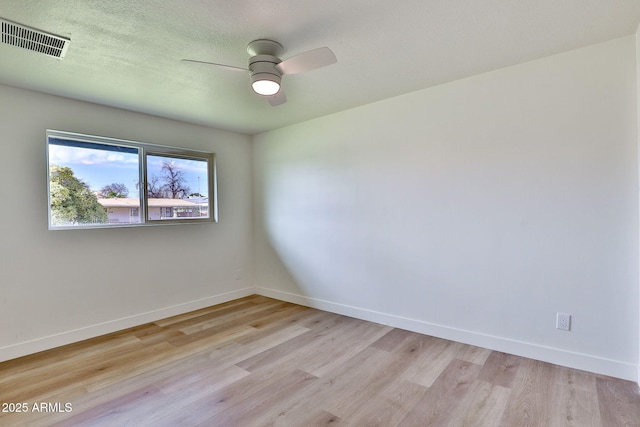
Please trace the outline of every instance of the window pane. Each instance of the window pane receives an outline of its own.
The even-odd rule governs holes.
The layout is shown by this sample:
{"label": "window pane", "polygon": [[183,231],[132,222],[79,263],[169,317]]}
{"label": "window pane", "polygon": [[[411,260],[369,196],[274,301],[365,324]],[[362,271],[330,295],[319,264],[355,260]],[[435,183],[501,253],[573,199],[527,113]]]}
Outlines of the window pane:
{"label": "window pane", "polygon": [[159,154],[148,154],[146,158],[147,182],[147,216],[150,221],[157,220],[179,220],[202,219],[210,218],[209,205],[210,160],[206,158],[190,158]]}
{"label": "window pane", "polygon": [[50,227],[106,225],[140,223],[140,217],[133,214],[132,210],[140,208],[139,181],[139,150],[135,147],[78,141],[59,138],[49,138],[48,151],[50,218]]}
{"label": "window pane", "polygon": [[51,130],[47,130],[47,148],[49,215],[49,229],[55,229],[158,225],[169,222],[173,224],[182,223],[217,222],[215,154],[193,150],[87,135]]}

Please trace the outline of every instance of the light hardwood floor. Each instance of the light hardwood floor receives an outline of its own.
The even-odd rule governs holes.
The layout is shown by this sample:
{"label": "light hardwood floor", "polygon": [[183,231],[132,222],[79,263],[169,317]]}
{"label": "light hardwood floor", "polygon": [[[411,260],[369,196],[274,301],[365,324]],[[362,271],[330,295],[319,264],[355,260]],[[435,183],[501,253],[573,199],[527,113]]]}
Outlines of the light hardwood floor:
{"label": "light hardwood floor", "polygon": [[0,412],[0,426],[255,426],[480,426],[484,427],[551,426],[640,426],[640,397],[636,384],[410,332],[258,296],[253,296],[0,364],[0,402],[5,410],[26,409],[26,412]]}

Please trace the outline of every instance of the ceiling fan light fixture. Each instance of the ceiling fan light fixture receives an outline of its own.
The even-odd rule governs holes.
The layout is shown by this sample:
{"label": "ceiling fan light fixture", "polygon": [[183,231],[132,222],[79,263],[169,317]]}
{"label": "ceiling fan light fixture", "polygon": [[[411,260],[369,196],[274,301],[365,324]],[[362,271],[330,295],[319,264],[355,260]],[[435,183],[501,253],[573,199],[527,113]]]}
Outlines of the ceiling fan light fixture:
{"label": "ceiling fan light fixture", "polygon": [[258,94],[265,96],[269,96],[274,95],[279,92],[281,84],[281,73],[274,67],[281,61],[275,56],[262,54],[251,57],[249,61],[249,69],[251,73],[251,82],[253,90]]}
{"label": "ceiling fan light fixture", "polygon": [[256,73],[251,76],[252,87],[254,91],[258,94],[265,96],[269,96],[274,95],[279,92],[281,84],[281,78],[276,75],[268,73]]}

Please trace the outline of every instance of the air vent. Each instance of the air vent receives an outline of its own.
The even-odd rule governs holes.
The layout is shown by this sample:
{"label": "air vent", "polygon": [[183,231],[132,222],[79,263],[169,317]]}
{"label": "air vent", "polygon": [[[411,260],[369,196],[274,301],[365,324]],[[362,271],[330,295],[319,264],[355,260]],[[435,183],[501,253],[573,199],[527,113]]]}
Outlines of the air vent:
{"label": "air vent", "polygon": [[11,45],[37,52],[60,59],[64,58],[71,39],[65,38],[28,27],[0,18],[2,29],[2,42]]}

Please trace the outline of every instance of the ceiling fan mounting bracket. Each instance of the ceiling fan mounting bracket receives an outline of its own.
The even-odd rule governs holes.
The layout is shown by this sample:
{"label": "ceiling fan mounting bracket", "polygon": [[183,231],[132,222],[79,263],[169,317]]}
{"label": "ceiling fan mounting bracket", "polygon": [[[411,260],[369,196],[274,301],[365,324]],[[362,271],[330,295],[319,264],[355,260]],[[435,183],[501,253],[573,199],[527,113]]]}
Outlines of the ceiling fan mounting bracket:
{"label": "ceiling fan mounting bracket", "polygon": [[281,44],[271,40],[265,39],[258,39],[253,41],[248,44],[246,49],[248,54],[253,57],[259,55],[270,55],[276,57],[280,57],[284,52],[284,48]]}

